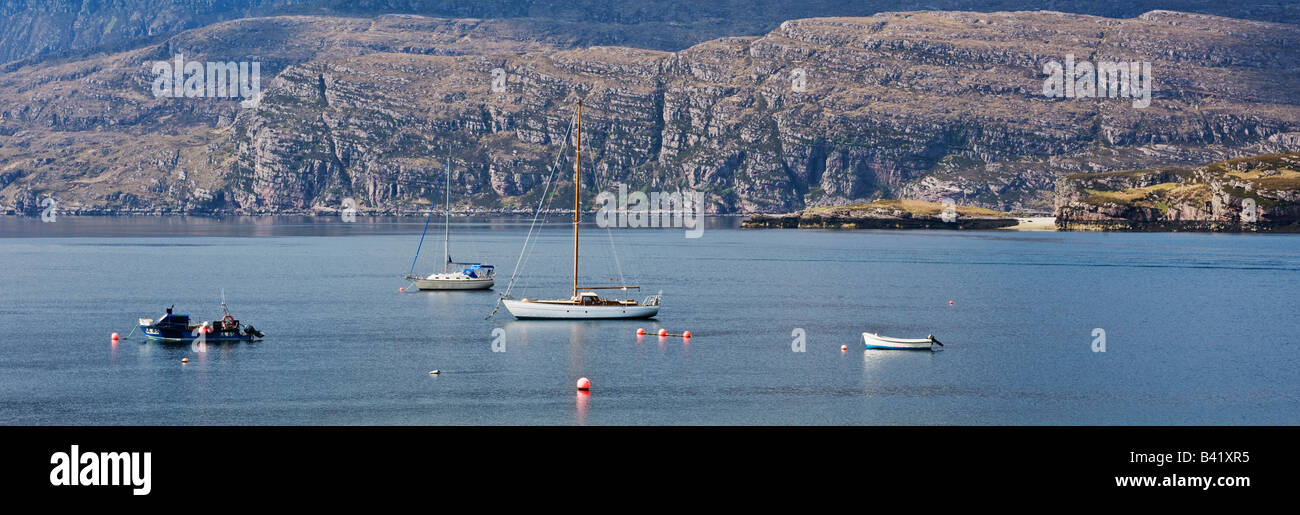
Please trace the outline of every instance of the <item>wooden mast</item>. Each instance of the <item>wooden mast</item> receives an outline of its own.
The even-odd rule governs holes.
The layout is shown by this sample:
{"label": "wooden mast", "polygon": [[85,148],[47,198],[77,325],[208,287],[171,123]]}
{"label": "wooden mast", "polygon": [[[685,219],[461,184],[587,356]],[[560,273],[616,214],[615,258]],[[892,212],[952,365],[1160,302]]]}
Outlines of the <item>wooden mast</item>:
{"label": "wooden mast", "polygon": [[449,266],[451,262],[449,251],[449,225],[450,203],[450,158],[449,156],[445,167],[446,175],[446,184],[445,189],[446,201],[444,251],[444,273],[449,273]]}
{"label": "wooden mast", "polygon": [[579,248],[579,227],[581,218],[580,209],[580,192],[581,188],[580,175],[581,131],[581,115],[582,101],[579,99],[577,115],[577,138],[575,146],[575,164],[574,179],[575,185],[573,231],[573,268],[572,297],[576,302],[578,299]]}

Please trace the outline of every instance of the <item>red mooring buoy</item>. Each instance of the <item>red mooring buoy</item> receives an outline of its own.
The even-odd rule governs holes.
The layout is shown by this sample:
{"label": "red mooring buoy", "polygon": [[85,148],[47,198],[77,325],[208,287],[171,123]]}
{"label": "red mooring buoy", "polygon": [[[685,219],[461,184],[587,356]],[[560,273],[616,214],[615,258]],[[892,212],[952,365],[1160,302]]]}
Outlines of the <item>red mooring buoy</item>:
{"label": "red mooring buoy", "polygon": [[577,389],[580,391],[586,391],[590,390],[591,383],[588,378],[582,377],[577,382]]}

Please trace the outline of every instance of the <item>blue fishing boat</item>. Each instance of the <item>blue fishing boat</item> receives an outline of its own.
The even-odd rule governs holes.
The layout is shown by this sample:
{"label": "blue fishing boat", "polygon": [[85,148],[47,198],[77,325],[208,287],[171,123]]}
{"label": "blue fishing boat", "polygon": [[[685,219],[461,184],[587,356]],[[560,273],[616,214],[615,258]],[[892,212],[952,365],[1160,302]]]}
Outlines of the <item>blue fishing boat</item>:
{"label": "blue fishing boat", "polygon": [[191,323],[191,315],[174,313],[174,306],[166,309],[166,313],[159,320],[139,319],[139,329],[147,339],[168,342],[192,342],[201,338],[206,342],[214,343],[243,341],[249,342],[261,339],[265,335],[250,325],[244,325],[231,315],[223,300],[222,305],[224,316],[221,321]]}

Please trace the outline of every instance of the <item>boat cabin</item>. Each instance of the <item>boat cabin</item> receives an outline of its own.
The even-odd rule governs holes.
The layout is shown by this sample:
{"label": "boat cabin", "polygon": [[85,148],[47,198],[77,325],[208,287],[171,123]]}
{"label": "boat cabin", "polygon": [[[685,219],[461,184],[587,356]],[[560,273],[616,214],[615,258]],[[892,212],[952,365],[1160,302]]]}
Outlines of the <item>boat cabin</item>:
{"label": "boat cabin", "polygon": [[159,328],[174,328],[184,330],[189,328],[190,315],[186,314],[173,314],[173,308],[167,308],[165,315],[153,325]]}

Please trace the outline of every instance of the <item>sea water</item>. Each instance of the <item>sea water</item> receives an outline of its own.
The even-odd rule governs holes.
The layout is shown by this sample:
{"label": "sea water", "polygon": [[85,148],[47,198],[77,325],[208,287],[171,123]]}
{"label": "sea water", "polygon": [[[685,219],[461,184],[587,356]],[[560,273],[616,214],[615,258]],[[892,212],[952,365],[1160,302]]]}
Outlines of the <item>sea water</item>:
{"label": "sea water", "polygon": [[[571,289],[572,227],[559,218],[541,225],[526,259],[519,260],[529,218],[458,219],[451,227],[452,259],[496,264],[497,287],[481,292],[403,292],[424,219],[230,218],[61,216],[51,224],[36,218],[0,218],[0,424],[561,424],[1300,424],[1300,305],[1300,236],[1247,234],[744,230],[732,219],[712,219],[700,238],[685,238],[682,229],[583,228],[581,270],[584,285],[634,284],[641,290],[600,292],[639,299],[663,291],[663,311],[649,321],[515,321],[504,308],[486,320],[507,286],[516,298],[567,298]],[[219,319],[222,293],[235,316],[267,333],[263,342],[196,346],[148,342],[138,332],[114,344],[110,333],[130,334],[138,318],[156,318],[169,306],[203,320]],[[940,352],[863,350],[863,331],[908,339],[932,334],[944,344]],[[442,234],[435,225],[426,237],[416,273],[442,270]],[[581,376],[593,382],[590,394],[575,391]],[[694,338],[654,336],[660,328]]]}

